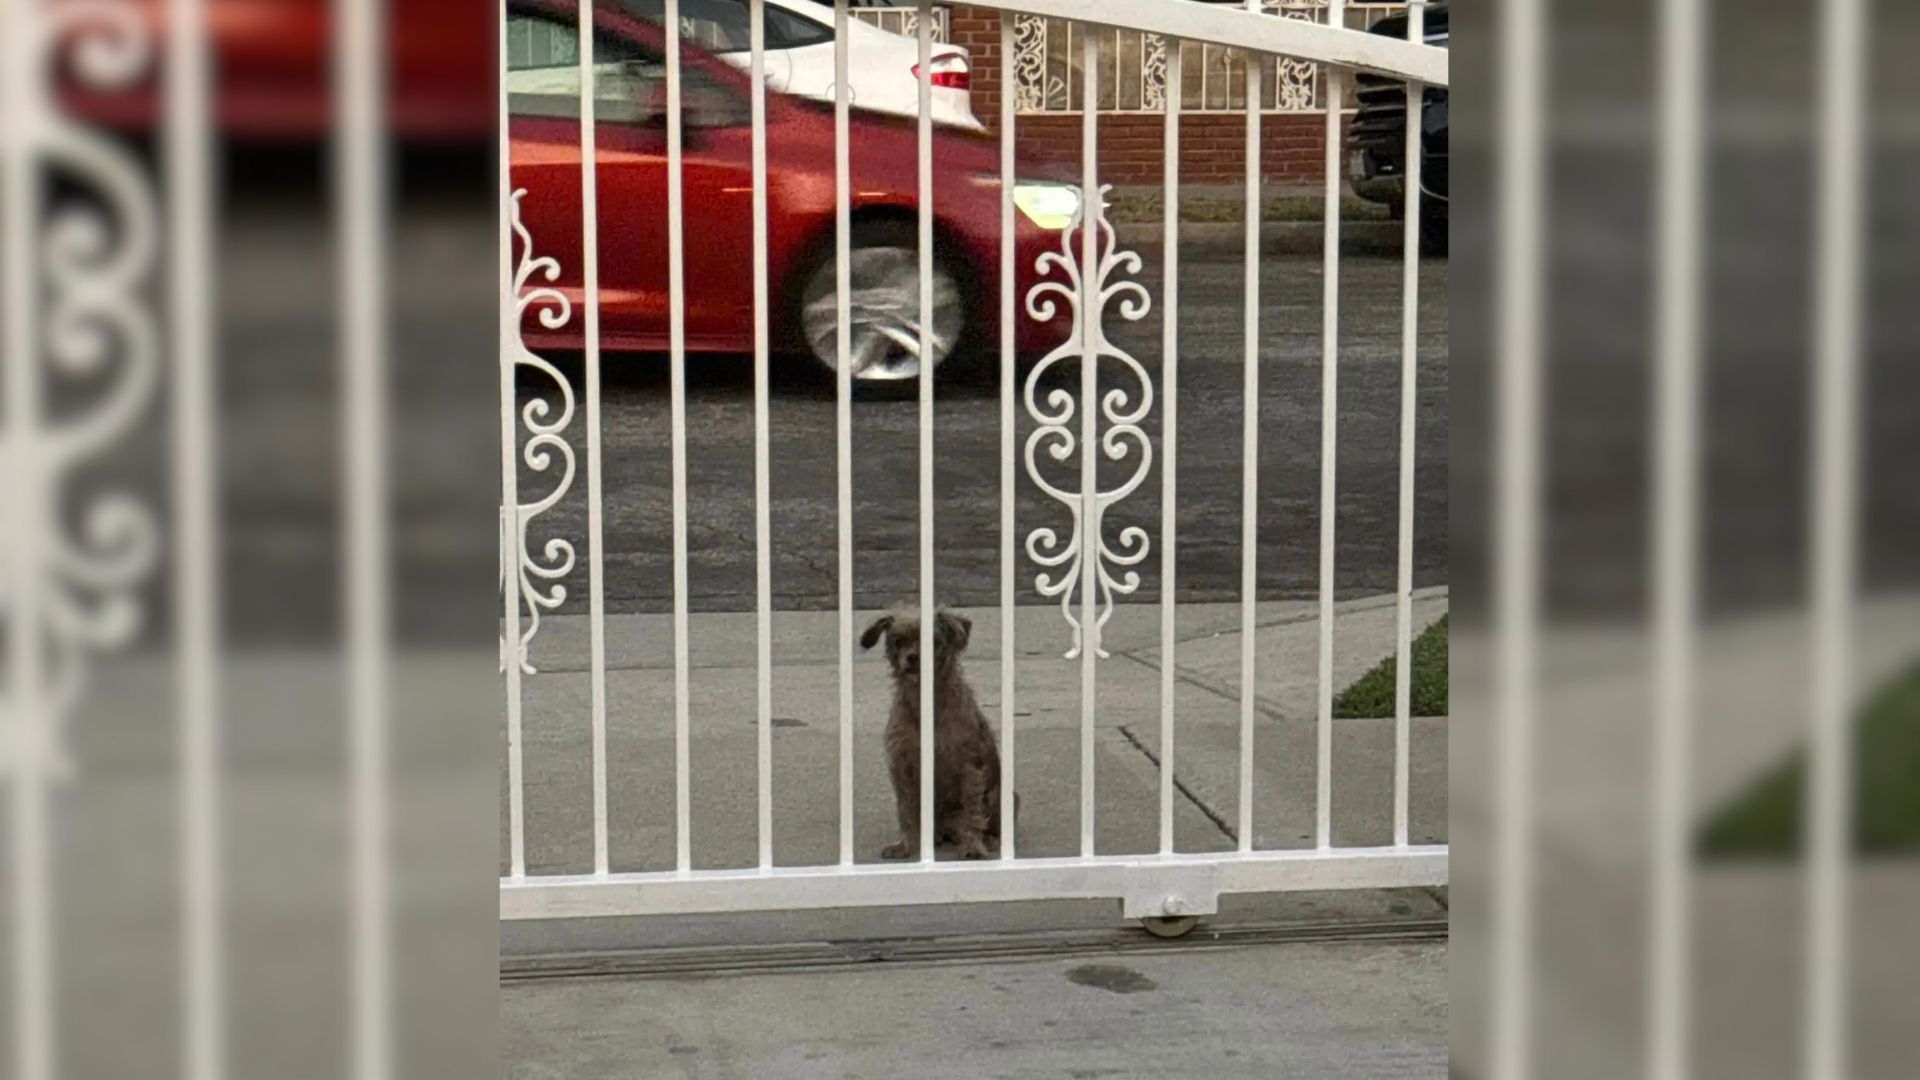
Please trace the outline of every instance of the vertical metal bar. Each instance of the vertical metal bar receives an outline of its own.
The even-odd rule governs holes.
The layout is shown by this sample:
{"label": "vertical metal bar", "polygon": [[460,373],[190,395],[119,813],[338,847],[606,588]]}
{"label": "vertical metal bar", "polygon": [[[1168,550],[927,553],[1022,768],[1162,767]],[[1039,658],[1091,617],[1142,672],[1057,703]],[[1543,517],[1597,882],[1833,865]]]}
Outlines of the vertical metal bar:
{"label": "vertical metal bar", "polygon": [[1015,49],[1014,16],[1003,10],[1000,14],[1002,73],[1000,108],[1001,243],[1000,256],[1001,352],[1000,360],[1001,488],[1001,695],[1003,748],[1001,778],[1001,857],[1008,860],[1016,857],[1015,830],[1016,691],[1015,610],[1016,416],[1015,412],[1016,356],[1016,210],[1013,197],[1016,180],[1014,147],[1015,97],[1010,71]]}
{"label": "vertical metal bar", "polygon": [[[1323,849],[1331,847],[1331,775],[1335,545],[1337,506],[1339,258],[1342,143],[1342,101],[1344,69],[1324,64],[1327,92],[1324,145],[1324,198],[1320,522],[1316,824],[1316,846]],[[1327,21],[1332,26],[1342,25],[1342,0],[1328,0]]]}
{"label": "vertical metal bar", "polygon": [[[1139,45],[1139,70],[1141,74],[1139,84],[1141,99],[1139,106],[1141,110],[1145,112],[1145,74],[1148,51],[1148,33],[1139,31],[1137,38]],[[1118,95],[1118,88],[1120,82],[1116,81],[1116,108],[1119,108]]]}
{"label": "vertical metal bar", "polygon": [[667,182],[670,378],[672,450],[673,521],[673,597],[675,704],[676,838],[677,869],[683,873],[691,869],[690,747],[688,622],[685,302],[683,222],[681,40],[678,0],[665,0],[667,66]]}
{"label": "vertical metal bar", "polygon": [[[1066,97],[1067,111],[1071,111],[1072,103],[1073,85],[1071,79],[1071,58],[1075,53],[1075,41],[1079,33],[1077,24],[1071,21],[1065,21],[1063,25],[1066,37],[1066,46],[1064,53],[1067,58],[1068,71],[1063,80],[1066,85]],[[1084,99],[1084,83],[1082,89]]]}
{"label": "vertical metal bar", "polygon": [[520,592],[516,584],[521,555],[517,485],[516,348],[520,320],[513,282],[512,241],[513,192],[510,169],[510,104],[507,88],[507,0],[500,4],[498,172],[500,203],[499,361],[502,489],[502,567],[504,618],[503,653],[506,685],[509,822],[509,875],[515,879],[525,877],[524,786],[522,731],[522,674],[520,664]]}
{"label": "vertical metal bar", "polygon": [[583,315],[587,453],[590,664],[595,874],[609,873],[604,572],[599,272],[597,213],[597,116],[593,3],[578,4],[579,68],[580,74]]}
{"label": "vertical metal bar", "polygon": [[1852,612],[1857,581],[1857,502],[1861,231],[1864,179],[1861,171],[1863,98],[1868,58],[1864,43],[1866,8],[1865,0],[1840,0],[1828,6],[1819,49],[1821,132],[1817,169],[1817,266],[1811,493],[1813,646],[1811,688],[1810,782],[1806,829],[1809,840],[1808,967],[1804,1074],[1811,1078],[1843,1077],[1849,1074],[1847,1037],[1848,907],[1854,773],[1850,724]]}
{"label": "vertical metal bar", "polygon": [[[1406,87],[1404,166],[1401,369],[1399,455],[1398,561],[1396,608],[1394,846],[1409,844],[1411,633],[1413,574],[1414,446],[1417,379],[1418,284],[1423,141],[1422,136],[1424,86],[1411,80]],[[1408,5],[1409,41],[1423,41],[1424,0],[1416,0]]]}
{"label": "vertical metal bar", "polygon": [[1211,44],[1203,42],[1200,47],[1201,55],[1201,110],[1206,111],[1211,108],[1208,90]]}
{"label": "vertical metal bar", "polygon": [[4,309],[0,309],[7,361],[0,368],[4,381],[5,453],[0,455],[10,498],[21,510],[25,525],[8,529],[6,587],[14,631],[6,635],[8,652],[7,705],[16,724],[18,766],[11,782],[11,847],[14,1075],[22,1080],[50,1080],[55,1074],[55,988],[50,945],[54,934],[48,841],[48,780],[43,763],[51,734],[41,634],[21,630],[42,625],[46,609],[42,588],[41,535],[52,507],[39,461],[42,412],[36,253],[43,179],[38,164],[40,127],[46,111],[40,54],[45,42],[44,7],[29,0],[10,0],[5,5],[7,33],[0,36],[5,62],[0,64],[0,169],[0,231],[8,240],[0,246],[0,271],[4,276]]}
{"label": "vertical metal bar", "polygon": [[750,18],[753,202],[755,401],[756,502],[756,632],[758,748],[758,825],[760,866],[772,867],[772,713],[769,418],[769,294],[767,254],[767,150],[764,0],[752,0]]}
{"label": "vertical metal bar", "polygon": [[1097,477],[1098,395],[1097,391],[1098,339],[1101,318],[1098,264],[1098,224],[1103,212],[1097,173],[1097,95],[1098,91],[1097,36],[1083,32],[1082,189],[1081,251],[1079,311],[1082,341],[1081,397],[1081,607],[1081,856],[1092,857],[1095,853],[1095,814],[1094,721],[1097,704],[1096,664],[1100,646],[1095,581],[1099,571],[1100,518]]}
{"label": "vertical metal bar", "polygon": [[210,297],[213,208],[206,0],[168,0],[169,61],[165,66],[165,159],[170,220],[168,282],[171,317],[173,491],[175,503],[175,631],[179,670],[176,699],[181,761],[183,1075],[214,1080],[225,1077],[220,810],[223,790],[219,761],[219,610],[217,503],[218,452],[213,379],[215,356]]}
{"label": "vertical metal bar", "polygon": [[1656,313],[1653,470],[1653,697],[1652,810],[1647,1072],[1653,1080],[1680,1080],[1689,1075],[1691,995],[1688,841],[1692,831],[1689,796],[1696,701],[1694,679],[1697,633],[1697,499],[1701,188],[1701,119],[1706,63],[1701,0],[1670,0],[1664,5],[1660,41],[1661,126],[1657,181],[1659,260],[1652,299]]}
{"label": "vertical metal bar", "polygon": [[[1242,547],[1242,576],[1240,754],[1238,837],[1240,851],[1252,851],[1253,834],[1254,726],[1256,691],[1256,638],[1258,497],[1260,247],[1262,168],[1259,86],[1263,83],[1262,57],[1249,51],[1246,58],[1249,92],[1244,102],[1246,119],[1245,148],[1244,312],[1243,345],[1244,361]],[[1257,0],[1249,0],[1248,9],[1258,11]]]}
{"label": "vertical metal bar", "polygon": [[919,577],[922,666],[920,685],[920,859],[926,863],[934,860],[935,697],[933,691],[938,662],[934,578],[934,481],[932,313],[933,234],[932,222],[933,176],[931,117],[931,36],[932,12],[930,0],[920,0],[917,10],[918,80],[917,134],[918,178],[919,395]]}
{"label": "vertical metal bar", "polygon": [[1160,849],[1164,855],[1174,851],[1174,712],[1177,650],[1176,639],[1177,603],[1176,584],[1178,367],[1178,275],[1180,192],[1180,88],[1182,77],[1182,42],[1176,39],[1167,43],[1167,92],[1163,95],[1164,123],[1163,245],[1165,273],[1162,312],[1163,416],[1162,455],[1161,624]]}
{"label": "vertical metal bar", "polygon": [[342,347],[346,605],[345,613],[351,808],[352,1048],[355,1075],[362,1080],[378,1080],[391,1072],[387,767],[386,735],[389,687],[388,538],[386,288],[384,237],[387,223],[383,123],[386,45],[383,7],[372,0],[349,0],[341,5],[334,73],[338,113],[335,184],[341,223]]}
{"label": "vertical metal bar", "polygon": [[852,736],[853,558],[852,535],[850,317],[850,178],[848,64],[848,0],[835,0],[835,93],[836,403],[836,426],[839,649],[839,729],[840,863],[853,864]]}
{"label": "vertical metal bar", "polygon": [[1539,630],[1540,421],[1539,378],[1542,321],[1543,133],[1540,104],[1545,90],[1541,0],[1509,0],[1502,23],[1499,62],[1506,84],[1500,109],[1499,205],[1496,347],[1496,501],[1494,638],[1497,655],[1494,694],[1496,795],[1492,1029],[1492,1080],[1522,1080],[1531,1073],[1534,794],[1531,783],[1537,702],[1536,641]]}

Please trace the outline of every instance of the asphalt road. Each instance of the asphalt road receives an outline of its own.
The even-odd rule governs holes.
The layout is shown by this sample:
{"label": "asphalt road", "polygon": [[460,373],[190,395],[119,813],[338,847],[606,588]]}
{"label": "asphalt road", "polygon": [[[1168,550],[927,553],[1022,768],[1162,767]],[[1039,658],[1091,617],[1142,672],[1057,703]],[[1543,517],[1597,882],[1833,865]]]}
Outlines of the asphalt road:
{"label": "asphalt road", "polygon": [[[1177,596],[1189,602],[1240,598],[1244,395],[1242,260],[1237,243],[1183,246],[1178,393]],[[1314,254],[1263,259],[1260,298],[1257,580],[1261,599],[1305,598],[1318,590],[1321,445],[1321,262]],[[1400,265],[1398,258],[1354,254],[1343,261],[1338,416],[1335,584],[1342,597],[1392,590],[1397,564]],[[673,598],[670,367],[663,356],[609,355],[603,360],[603,473],[607,609],[613,613],[669,610]],[[687,404],[688,586],[693,610],[750,610],[755,597],[754,402],[751,357],[699,356],[689,358]],[[825,609],[838,604],[836,406],[832,388],[803,357],[777,358],[770,403],[771,576],[776,609]],[[989,375],[940,383],[935,394],[935,591],[945,604],[997,604],[1000,594],[1000,403],[997,379]],[[917,596],[919,535],[918,404],[910,394],[898,399],[861,397],[851,408],[855,605],[881,605]],[[1447,559],[1447,267],[1443,260],[1422,263],[1416,456],[1415,585],[1445,583]],[[1160,310],[1134,323],[1108,315],[1108,334],[1140,360],[1157,396],[1143,426],[1156,452],[1142,485],[1107,509],[1104,532],[1111,547],[1130,526],[1146,529],[1151,541],[1136,599],[1158,599],[1164,408]],[[567,430],[578,472],[567,494],[529,529],[532,548],[558,537],[574,540],[579,556],[562,611],[585,610],[587,516],[584,404]],[[1044,527],[1068,534],[1072,517],[1017,468],[1015,539]],[[1038,567],[1021,550],[1016,559],[1018,603],[1045,602],[1033,586]],[[1102,463],[1102,488],[1119,485],[1140,466],[1137,446],[1122,461]],[[1051,484],[1078,490],[1078,457],[1054,464],[1041,451]],[[1162,295],[1160,251],[1145,247],[1142,282],[1157,301]],[[1099,369],[1103,387],[1137,384],[1119,360],[1107,359]],[[1066,361],[1045,380],[1078,396],[1079,365]],[[521,469],[522,500],[551,489],[552,475]],[[534,374],[521,381],[522,404],[549,387]],[[1017,403],[1019,447],[1037,425]],[[578,379],[578,361],[562,364]]]}

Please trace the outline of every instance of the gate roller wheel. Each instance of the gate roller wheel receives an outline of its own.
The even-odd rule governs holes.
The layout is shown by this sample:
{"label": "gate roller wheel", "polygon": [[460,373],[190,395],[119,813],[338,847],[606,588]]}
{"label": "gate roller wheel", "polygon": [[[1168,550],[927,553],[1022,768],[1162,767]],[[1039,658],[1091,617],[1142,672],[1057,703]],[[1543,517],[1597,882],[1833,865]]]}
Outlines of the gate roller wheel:
{"label": "gate roller wheel", "polygon": [[1143,918],[1140,923],[1148,933],[1158,938],[1167,939],[1175,939],[1188,935],[1198,924],[1198,916],[1160,916]]}

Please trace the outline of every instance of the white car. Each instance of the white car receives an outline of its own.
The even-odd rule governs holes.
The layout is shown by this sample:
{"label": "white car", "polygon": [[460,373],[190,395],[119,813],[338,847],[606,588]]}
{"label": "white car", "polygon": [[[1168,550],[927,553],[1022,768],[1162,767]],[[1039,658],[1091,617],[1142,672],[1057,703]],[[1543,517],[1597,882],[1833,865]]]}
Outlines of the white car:
{"label": "white car", "polygon": [[[835,54],[832,7],[809,0],[765,0],[766,74],[770,88],[830,102],[834,99]],[[850,16],[848,34],[849,101],[856,107],[909,116],[918,115],[918,43],[915,37],[896,34]],[[694,41],[742,69],[750,69],[749,0],[680,0],[681,31]],[[970,100],[971,59],[965,48],[935,42],[931,56],[931,112],[934,122],[978,129],[983,126],[972,111]],[[662,16],[662,0],[620,0],[623,6],[657,22]]]}

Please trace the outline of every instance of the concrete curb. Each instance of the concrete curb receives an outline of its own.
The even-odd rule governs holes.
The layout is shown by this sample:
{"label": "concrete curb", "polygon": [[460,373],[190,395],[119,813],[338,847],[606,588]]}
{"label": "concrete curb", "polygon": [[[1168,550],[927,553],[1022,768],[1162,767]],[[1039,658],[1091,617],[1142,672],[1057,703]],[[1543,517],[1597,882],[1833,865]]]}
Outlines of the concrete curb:
{"label": "concrete curb", "polygon": [[[1261,227],[1261,255],[1268,256],[1315,254],[1321,252],[1325,226],[1320,220],[1302,221],[1265,221]],[[1401,251],[1402,225],[1392,221],[1367,220],[1342,222],[1341,252],[1348,255],[1399,255]],[[1239,254],[1243,250],[1244,224],[1231,222],[1194,222],[1181,224],[1179,235],[1183,255]],[[1119,243],[1127,247],[1158,247],[1164,234],[1163,224],[1156,222],[1116,223],[1115,230]]]}

